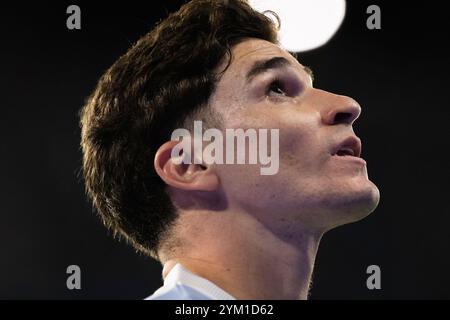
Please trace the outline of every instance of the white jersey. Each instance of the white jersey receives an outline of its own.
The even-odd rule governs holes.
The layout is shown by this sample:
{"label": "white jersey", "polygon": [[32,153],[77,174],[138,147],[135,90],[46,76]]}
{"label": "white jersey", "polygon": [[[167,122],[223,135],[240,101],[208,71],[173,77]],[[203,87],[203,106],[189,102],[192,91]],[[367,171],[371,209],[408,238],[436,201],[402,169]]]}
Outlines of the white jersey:
{"label": "white jersey", "polygon": [[178,262],[170,271],[167,275],[164,281],[164,285],[153,293],[153,294],[144,300],[234,300],[236,299],[210,281],[194,274],[187,270]]}

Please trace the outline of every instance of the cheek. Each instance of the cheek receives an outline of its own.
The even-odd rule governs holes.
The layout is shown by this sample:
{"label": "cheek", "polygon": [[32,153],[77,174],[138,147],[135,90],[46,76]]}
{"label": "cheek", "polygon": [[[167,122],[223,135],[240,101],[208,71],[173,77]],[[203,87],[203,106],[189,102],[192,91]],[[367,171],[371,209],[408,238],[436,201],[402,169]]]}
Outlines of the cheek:
{"label": "cheek", "polygon": [[217,170],[220,180],[221,186],[231,204],[238,203],[242,206],[251,203],[259,203],[268,196],[264,193],[269,189],[264,184],[267,177],[273,178],[273,176],[261,176],[260,171],[260,165],[250,165],[218,165]]}
{"label": "cheek", "polygon": [[293,106],[284,105],[275,107],[261,107],[257,110],[249,107],[233,114],[232,120],[226,118],[225,127],[235,129],[240,128],[245,130],[250,128],[257,129],[279,129],[279,137],[278,160],[279,166],[278,173],[268,176],[261,175],[261,164],[253,165],[218,165],[217,168],[224,188],[238,197],[247,198],[255,198],[261,201],[261,196],[268,197],[274,192],[279,193],[291,192],[295,185],[299,186],[302,180],[320,172],[321,157],[323,157],[323,143],[320,138],[319,120],[315,112],[303,112]]}
{"label": "cheek", "polygon": [[[220,178],[221,184],[230,201],[238,203],[242,206],[254,206],[260,208],[268,208],[274,205],[278,206],[283,203],[297,202],[299,194],[304,194],[306,190],[311,190],[317,185],[310,182],[317,182],[317,174],[320,170],[315,169],[316,163],[314,157],[310,153],[302,155],[301,146],[307,146],[310,139],[301,142],[294,137],[292,143],[280,146],[279,171],[273,175],[261,175],[261,165],[236,165],[217,165],[217,171]],[[296,149],[291,147],[296,145]]]}
{"label": "cheek", "polygon": [[[319,129],[316,120],[312,119],[296,117],[296,123],[288,122],[285,125],[280,131],[280,169],[282,168],[286,170],[292,167],[303,170],[314,170],[320,167],[324,153],[324,144],[319,134]],[[301,171],[297,173],[301,175]]]}

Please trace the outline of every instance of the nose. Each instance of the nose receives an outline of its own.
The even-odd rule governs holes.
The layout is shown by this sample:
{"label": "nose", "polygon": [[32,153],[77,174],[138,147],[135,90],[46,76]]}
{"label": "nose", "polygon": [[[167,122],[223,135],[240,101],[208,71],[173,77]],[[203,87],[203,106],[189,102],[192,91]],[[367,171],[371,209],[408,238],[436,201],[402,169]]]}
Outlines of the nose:
{"label": "nose", "polygon": [[324,123],[328,125],[336,125],[341,124],[352,125],[354,121],[358,118],[361,112],[361,108],[359,104],[353,99],[349,97],[340,95],[336,95],[332,94],[333,97],[329,100],[328,107],[322,109],[322,118]]}

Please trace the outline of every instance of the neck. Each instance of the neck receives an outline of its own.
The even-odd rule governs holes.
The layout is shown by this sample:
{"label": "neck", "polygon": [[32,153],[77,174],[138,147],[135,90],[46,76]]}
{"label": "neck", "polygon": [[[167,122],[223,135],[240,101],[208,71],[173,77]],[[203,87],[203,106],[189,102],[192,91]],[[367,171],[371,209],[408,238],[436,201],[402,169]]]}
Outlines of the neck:
{"label": "neck", "polygon": [[202,231],[198,233],[190,249],[165,262],[163,273],[164,278],[170,270],[176,263],[180,263],[191,272],[211,281],[237,299],[307,299],[317,250],[323,232],[314,232],[303,230],[298,230],[281,235],[276,235],[257,220],[247,215],[234,215],[230,214],[220,218],[215,221],[199,215],[193,219],[198,219],[193,225],[203,226]]}

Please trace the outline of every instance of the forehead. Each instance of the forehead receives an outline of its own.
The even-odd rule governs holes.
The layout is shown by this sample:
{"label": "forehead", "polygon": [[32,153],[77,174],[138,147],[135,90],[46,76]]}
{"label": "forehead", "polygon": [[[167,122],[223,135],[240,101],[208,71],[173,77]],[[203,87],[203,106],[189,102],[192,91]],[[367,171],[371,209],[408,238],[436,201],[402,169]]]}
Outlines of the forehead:
{"label": "forehead", "polygon": [[251,65],[255,61],[266,58],[277,56],[283,57],[287,59],[295,65],[300,65],[296,59],[290,54],[286,51],[282,49],[278,46],[270,42],[260,39],[256,39],[250,38],[243,41],[233,47],[231,51],[232,53],[232,58],[230,66],[231,69],[237,68],[242,70],[242,67]]}

